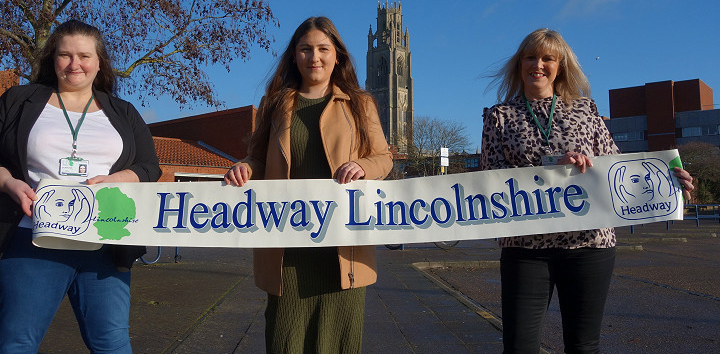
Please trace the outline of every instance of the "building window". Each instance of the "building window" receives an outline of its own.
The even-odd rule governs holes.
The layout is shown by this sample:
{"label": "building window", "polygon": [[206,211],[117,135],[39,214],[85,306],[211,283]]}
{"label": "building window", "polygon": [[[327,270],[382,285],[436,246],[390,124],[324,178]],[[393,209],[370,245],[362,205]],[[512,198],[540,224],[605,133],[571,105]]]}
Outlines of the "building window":
{"label": "building window", "polygon": [[703,131],[704,135],[718,135],[718,126],[716,125],[709,125],[703,127]]}
{"label": "building window", "polygon": [[630,132],[626,132],[618,133],[613,134],[613,140],[617,142],[632,141],[639,141],[644,140],[644,131],[634,131]]}
{"label": "building window", "polygon": [[694,127],[687,127],[682,129],[682,136],[685,137],[701,136],[702,134],[702,127],[698,126]]}
{"label": "building window", "polygon": [[475,157],[476,158],[469,158],[465,159],[465,167],[468,168],[478,168],[479,166],[479,158]]}

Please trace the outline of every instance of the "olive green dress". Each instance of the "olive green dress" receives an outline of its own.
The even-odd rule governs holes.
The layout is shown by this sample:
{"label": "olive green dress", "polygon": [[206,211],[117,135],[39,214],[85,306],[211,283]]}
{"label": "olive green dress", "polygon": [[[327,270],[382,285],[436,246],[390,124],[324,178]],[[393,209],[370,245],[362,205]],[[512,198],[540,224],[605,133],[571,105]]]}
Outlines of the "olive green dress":
{"label": "olive green dress", "polygon": [[[361,353],[364,312],[365,287],[341,291],[338,254],[336,247],[315,248],[285,248],[283,260],[283,296],[268,295],[268,305],[265,313],[266,321],[266,353],[291,354],[299,353],[310,354],[332,354]],[[319,119],[331,96],[318,99],[307,99],[299,96],[296,109],[293,113],[290,132],[291,140],[291,165],[290,174],[292,179],[326,179],[332,176],[324,150],[320,134]]]}

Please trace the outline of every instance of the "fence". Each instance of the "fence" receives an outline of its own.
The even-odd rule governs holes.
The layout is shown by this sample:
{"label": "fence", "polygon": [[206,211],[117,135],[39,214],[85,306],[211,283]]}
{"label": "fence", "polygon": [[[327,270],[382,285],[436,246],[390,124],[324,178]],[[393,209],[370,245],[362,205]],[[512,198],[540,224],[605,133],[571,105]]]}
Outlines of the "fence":
{"label": "fence", "polygon": [[[720,204],[689,204],[685,206],[685,211],[684,220],[696,220],[696,225],[699,226],[700,220],[703,219],[712,219],[717,220],[720,224]],[[690,213],[687,211],[691,211]]]}
{"label": "fence", "polygon": [[[683,220],[695,220],[698,227],[699,227],[701,219],[718,220],[718,223],[720,223],[720,204],[686,204],[684,212]],[[666,221],[666,230],[670,230],[670,226],[673,221]],[[631,235],[634,233],[634,226],[630,226]]]}

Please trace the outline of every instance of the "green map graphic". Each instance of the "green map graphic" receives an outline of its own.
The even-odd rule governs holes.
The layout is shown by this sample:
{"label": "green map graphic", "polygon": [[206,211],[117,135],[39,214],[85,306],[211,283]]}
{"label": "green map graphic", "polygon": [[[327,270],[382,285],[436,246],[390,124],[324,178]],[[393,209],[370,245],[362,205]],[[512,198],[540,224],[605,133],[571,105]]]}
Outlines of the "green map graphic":
{"label": "green map graphic", "polygon": [[131,234],[125,227],[129,222],[135,219],[136,213],[135,201],[123,193],[116,187],[111,188],[103,188],[97,191],[95,195],[98,205],[98,215],[96,220],[93,224],[97,229],[98,235],[101,236],[100,240],[118,240]]}

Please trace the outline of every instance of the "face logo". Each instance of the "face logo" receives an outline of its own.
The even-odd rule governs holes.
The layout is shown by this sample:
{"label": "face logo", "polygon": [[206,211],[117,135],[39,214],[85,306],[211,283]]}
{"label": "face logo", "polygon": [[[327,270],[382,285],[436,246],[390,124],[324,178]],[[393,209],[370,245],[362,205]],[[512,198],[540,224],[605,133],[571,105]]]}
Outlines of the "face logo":
{"label": "face logo", "polygon": [[614,209],[617,215],[624,219],[631,220],[637,220],[668,215],[675,211],[679,204],[677,191],[670,173],[670,169],[662,160],[652,158],[638,160],[620,161],[611,166],[608,176]]}
{"label": "face logo", "polygon": [[68,235],[77,235],[88,228],[90,216],[92,215],[92,208],[94,204],[94,197],[92,192],[88,187],[78,186],[63,186],[53,185],[51,186],[46,186],[37,191],[39,198],[35,203],[34,207],[35,219],[35,227],[44,231]]}

